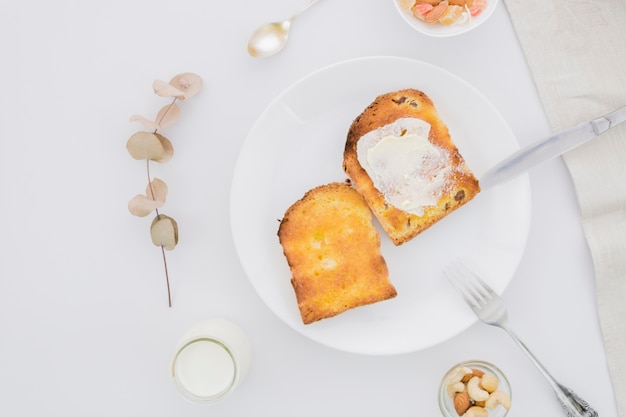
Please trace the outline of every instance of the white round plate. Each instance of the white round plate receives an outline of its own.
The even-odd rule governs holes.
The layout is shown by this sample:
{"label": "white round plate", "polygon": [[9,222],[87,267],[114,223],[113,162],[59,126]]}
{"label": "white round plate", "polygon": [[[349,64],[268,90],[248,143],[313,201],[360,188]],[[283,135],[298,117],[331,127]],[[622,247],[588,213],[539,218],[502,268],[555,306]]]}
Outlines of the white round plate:
{"label": "white round plate", "polygon": [[473,200],[402,246],[394,246],[376,221],[381,235],[381,250],[398,293],[396,298],[350,310],[337,316],[306,325],[302,324],[294,292],[290,282],[291,274],[277,236],[279,221],[287,208],[313,187],[346,178],[342,165],[346,134],[351,123],[378,95],[405,88],[417,88],[430,96],[469,166],[478,177],[495,163],[517,149],[517,141],[503,118],[479,92],[460,78],[435,66],[415,60],[393,57],[369,57],[342,62],[316,71],[288,88],[273,100],[251,129],[238,158],[231,189],[231,227],[237,251],[246,274],[261,298],[277,316],[298,332],[324,345],[348,352],[375,355],[390,355],[425,349],[448,339],[469,327],[477,320],[442,274],[442,270],[456,258],[468,258],[485,273],[484,278],[500,293],[506,288],[516,269],[525,247],[530,219],[530,189],[527,175],[482,192]]}
{"label": "white round plate", "polygon": [[477,16],[472,17],[470,21],[462,23],[454,24],[448,26],[437,23],[430,24],[416,18],[411,11],[404,9],[401,4],[403,0],[392,0],[396,8],[404,20],[412,27],[419,32],[435,37],[446,37],[458,35],[465,33],[477,27],[486,21],[492,14],[500,0],[487,0],[487,5]]}

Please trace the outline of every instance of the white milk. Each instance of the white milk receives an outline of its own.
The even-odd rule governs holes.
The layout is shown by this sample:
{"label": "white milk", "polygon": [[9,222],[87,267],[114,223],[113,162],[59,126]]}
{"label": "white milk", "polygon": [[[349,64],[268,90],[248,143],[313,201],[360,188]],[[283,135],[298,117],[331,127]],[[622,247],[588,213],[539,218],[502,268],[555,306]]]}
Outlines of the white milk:
{"label": "white milk", "polygon": [[201,339],[187,345],[180,353],[176,361],[175,372],[180,383],[184,388],[192,394],[199,397],[211,397],[219,394],[231,386],[235,376],[235,365],[229,352],[221,345],[209,339]]}
{"label": "white milk", "polygon": [[243,379],[249,367],[251,359],[251,350],[249,341],[243,330],[233,323],[223,319],[210,319],[195,326],[186,333],[179,343],[174,356],[171,370],[175,385],[179,392],[186,398],[194,402],[203,404],[216,402],[230,394]]}

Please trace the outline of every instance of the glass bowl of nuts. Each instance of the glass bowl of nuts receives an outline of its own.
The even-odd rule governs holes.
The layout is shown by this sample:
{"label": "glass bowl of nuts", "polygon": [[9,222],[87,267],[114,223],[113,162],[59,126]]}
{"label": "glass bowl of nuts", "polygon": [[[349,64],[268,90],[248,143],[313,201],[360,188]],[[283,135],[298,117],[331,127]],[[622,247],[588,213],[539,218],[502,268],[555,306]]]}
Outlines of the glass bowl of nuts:
{"label": "glass bowl of nuts", "polygon": [[489,362],[478,360],[469,360],[455,365],[444,375],[439,389],[438,398],[440,409],[445,417],[503,417],[507,415],[511,405],[512,393],[509,381],[503,372],[497,367]]}

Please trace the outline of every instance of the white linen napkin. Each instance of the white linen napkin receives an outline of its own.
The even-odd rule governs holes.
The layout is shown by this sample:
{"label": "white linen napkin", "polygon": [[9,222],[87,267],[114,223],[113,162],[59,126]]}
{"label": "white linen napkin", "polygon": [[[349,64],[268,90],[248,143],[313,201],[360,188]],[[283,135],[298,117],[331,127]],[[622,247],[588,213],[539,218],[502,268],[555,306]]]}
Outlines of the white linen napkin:
{"label": "white linen napkin", "polygon": [[[626,104],[626,6],[623,0],[504,0],[552,129],[557,131],[602,115]],[[626,364],[626,126],[622,125],[607,132],[596,139],[564,155],[565,161],[574,183],[580,207],[583,227],[593,260],[596,278],[598,313],[619,416],[626,417]]]}

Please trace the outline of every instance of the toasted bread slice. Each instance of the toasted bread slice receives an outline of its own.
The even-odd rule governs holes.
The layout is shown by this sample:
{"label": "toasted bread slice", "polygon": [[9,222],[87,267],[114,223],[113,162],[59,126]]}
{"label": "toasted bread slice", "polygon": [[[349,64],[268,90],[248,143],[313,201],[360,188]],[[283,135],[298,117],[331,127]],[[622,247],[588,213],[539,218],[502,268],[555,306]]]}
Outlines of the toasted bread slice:
{"label": "toasted bread slice", "polygon": [[388,278],[388,268],[380,250],[380,237],[372,222],[373,217],[363,197],[347,183],[334,182],[311,189],[303,197],[288,208],[279,226],[278,236],[292,274],[291,282],[294,289],[303,324],[309,324],[322,319],[332,317],[352,308],[385,300],[396,296],[396,290]]}
{"label": "toasted bread slice", "polygon": [[411,88],[380,95],[351,124],[345,145],[343,167],[358,192],[364,196],[369,206],[394,244],[400,246],[472,199],[480,190],[478,181],[468,167],[450,136],[447,126],[440,118],[432,101],[425,93]]}

